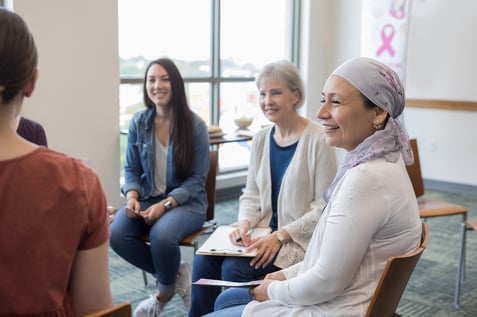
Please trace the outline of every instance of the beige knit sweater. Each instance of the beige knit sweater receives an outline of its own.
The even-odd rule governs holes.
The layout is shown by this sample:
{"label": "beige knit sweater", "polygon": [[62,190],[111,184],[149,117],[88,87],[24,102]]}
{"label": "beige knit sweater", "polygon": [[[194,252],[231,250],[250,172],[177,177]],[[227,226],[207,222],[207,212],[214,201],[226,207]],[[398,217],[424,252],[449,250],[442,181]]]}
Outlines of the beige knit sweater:
{"label": "beige knit sweater", "polygon": [[[303,260],[304,254],[312,235],[314,229],[324,206],[323,194],[335,176],[337,167],[334,149],[325,143],[325,136],[321,128],[316,124],[309,121],[299,140],[295,153],[283,177],[277,203],[278,209],[278,227],[286,229],[292,239],[281,248],[274,264],[280,268],[284,268]],[[268,226],[272,216],[271,195],[270,152],[270,134],[273,127],[267,127],[256,133],[253,139],[250,162],[246,186],[243,194],[240,198],[238,220],[249,220],[252,226]]]}

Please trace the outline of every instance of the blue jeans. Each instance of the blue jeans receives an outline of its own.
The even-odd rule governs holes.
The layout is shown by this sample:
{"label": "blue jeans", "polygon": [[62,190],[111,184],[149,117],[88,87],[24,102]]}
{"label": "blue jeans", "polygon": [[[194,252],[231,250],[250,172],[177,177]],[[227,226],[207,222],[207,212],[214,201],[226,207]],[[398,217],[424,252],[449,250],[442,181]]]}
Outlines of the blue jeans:
{"label": "blue jeans", "polygon": [[[186,209],[182,206],[178,206],[167,212],[150,227],[142,218],[134,219],[128,218],[125,213],[125,204],[118,211],[113,222],[110,227],[110,244],[112,249],[120,256],[128,262],[137,267],[156,276],[157,280],[156,284],[159,292],[166,293],[170,293],[174,291],[174,286],[181,259],[179,242],[187,235],[201,228],[205,219],[205,215],[197,214]],[[146,200],[140,201],[142,211],[150,206],[164,199],[164,197],[156,197]],[[140,237],[149,231],[150,242],[149,244],[143,241]]]}
{"label": "blue jeans", "polygon": [[253,298],[248,292],[248,288],[229,288],[220,294],[217,299],[215,303],[214,312],[204,316],[211,317],[240,317],[247,303],[253,300]]}
{"label": "blue jeans", "polygon": [[241,317],[244,309],[246,305],[236,305],[238,306],[233,306],[220,310],[204,315],[204,317]]}
{"label": "blue jeans", "polygon": [[[220,256],[196,255],[194,257],[192,272],[192,282],[196,281],[201,278],[220,279],[231,281],[242,282],[255,280],[269,273],[274,272],[280,269],[271,263],[264,268],[256,269],[249,264],[252,258],[248,257]],[[222,287],[208,286],[192,285],[191,308],[189,312],[189,317],[198,317],[214,311],[214,304],[216,299],[222,291]]]}

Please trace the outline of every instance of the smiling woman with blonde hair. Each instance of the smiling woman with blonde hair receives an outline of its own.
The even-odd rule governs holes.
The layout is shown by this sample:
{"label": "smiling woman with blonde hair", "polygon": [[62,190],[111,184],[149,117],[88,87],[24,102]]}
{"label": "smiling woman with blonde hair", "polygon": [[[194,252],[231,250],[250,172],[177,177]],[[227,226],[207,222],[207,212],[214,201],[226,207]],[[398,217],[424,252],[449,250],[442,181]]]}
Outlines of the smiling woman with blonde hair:
{"label": "smiling woman with blonde hair", "polygon": [[[257,248],[257,254],[254,258],[226,256],[214,256],[194,255],[193,280],[201,278],[223,279],[234,281],[250,281],[272,272],[291,266],[302,260],[317,222],[325,205],[323,193],[331,182],[336,172],[336,160],[333,148],[326,144],[324,131],[320,126],[301,115],[297,110],[304,104],[305,98],[304,87],[299,70],[291,61],[280,60],[266,64],[256,79],[260,107],[263,113],[272,124],[256,133],[253,139],[246,185],[241,197],[237,219],[237,229],[231,233],[230,239],[250,249]],[[214,301],[221,291],[219,287],[193,285],[192,290],[192,305],[188,317],[197,317],[213,311]],[[271,227],[271,233],[254,241],[246,234],[253,227]]]}

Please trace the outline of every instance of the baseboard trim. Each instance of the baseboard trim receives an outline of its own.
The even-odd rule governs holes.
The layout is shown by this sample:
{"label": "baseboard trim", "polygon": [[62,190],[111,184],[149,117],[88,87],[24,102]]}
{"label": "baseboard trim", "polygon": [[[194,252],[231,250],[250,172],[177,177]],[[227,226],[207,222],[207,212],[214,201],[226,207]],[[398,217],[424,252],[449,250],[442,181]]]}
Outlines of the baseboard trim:
{"label": "baseboard trim", "polygon": [[455,193],[460,193],[473,194],[477,195],[477,186],[464,184],[455,183],[442,181],[424,179],[424,185],[426,189],[427,189],[450,192]]}
{"label": "baseboard trim", "polygon": [[231,187],[227,188],[217,189],[216,193],[216,201],[219,202],[234,199],[238,199],[242,193],[243,187],[244,186],[234,186],[236,187]]}
{"label": "baseboard trim", "polygon": [[236,199],[242,194],[242,190],[245,186],[247,174],[247,170],[243,170],[230,173],[222,173],[217,176],[216,195],[216,201],[223,201],[231,199]]}
{"label": "baseboard trim", "polygon": [[217,190],[231,188],[239,186],[244,187],[246,182],[247,172],[247,170],[244,170],[240,171],[225,173],[220,173],[217,177],[217,181],[216,188]]}

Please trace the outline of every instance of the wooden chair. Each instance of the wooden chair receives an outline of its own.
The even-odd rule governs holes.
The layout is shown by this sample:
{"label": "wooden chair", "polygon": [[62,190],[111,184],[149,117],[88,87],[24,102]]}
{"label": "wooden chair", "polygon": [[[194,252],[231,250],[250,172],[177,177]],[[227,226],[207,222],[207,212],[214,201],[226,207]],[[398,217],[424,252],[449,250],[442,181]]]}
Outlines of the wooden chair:
{"label": "wooden chair", "polygon": [[415,250],[406,254],[398,256],[391,256],[388,260],[376,288],[365,316],[368,317],[391,317],[400,316],[395,312],[404,291],[418,261],[422,253],[427,246],[429,239],[429,228],[427,223],[423,223],[422,228],[422,236],[420,246]]}
{"label": "wooden chair", "polygon": [[459,281],[456,286],[456,293],[455,304],[457,308],[459,306],[460,298],[461,285],[465,280],[465,265],[466,243],[466,232],[472,230],[477,232],[477,221],[473,221],[467,220],[462,226],[462,231],[460,249],[460,255],[458,271],[458,277]]}
{"label": "wooden chair", "polygon": [[115,305],[109,308],[101,310],[97,312],[85,315],[84,317],[131,317],[131,304],[128,302],[123,302],[121,303],[115,304]]}
{"label": "wooden chair", "polygon": [[[194,254],[198,250],[199,244],[198,237],[208,230],[214,227],[214,223],[210,222],[215,218],[216,187],[216,179],[218,168],[218,150],[210,150],[210,156],[209,169],[206,181],[206,191],[207,195],[208,205],[206,213],[206,220],[202,228],[190,234],[180,241],[180,245],[183,246],[193,247]],[[147,276],[145,271],[143,271],[143,278],[146,288],[148,284]],[[149,235],[147,234],[141,238],[145,241],[149,242]]]}
{"label": "wooden chair", "polygon": [[207,195],[208,205],[206,213],[206,221],[202,228],[182,239],[180,243],[181,246],[189,246],[194,248],[194,254],[198,249],[198,237],[206,231],[215,225],[210,222],[214,219],[215,215],[216,189],[216,179],[218,168],[218,150],[211,150],[210,153],[210,158],[209,169],[206,181],[206,191]]}
{"label": "wooden chair", "polygon": [[[413,186],[418,202],[420,217],[424,219],[424,221],[428,218],[435,217],[461,215],[462,217],[462,226],[465,226],[468,211],[467,208],[461,205],[441,200],[433,199],[425,199],[420,197],[424,195],[424,186],[421,171],[417,141],[416,139],[411,139],[410,142],[413,152],[415,161],[413,165],[407,166],[407,170]],[[458,271],[456,280],[455,299],[455,306],[458,307],[458,301],[461,279],[460,273]],[[465,258],[465,251],[463,255]]]}

